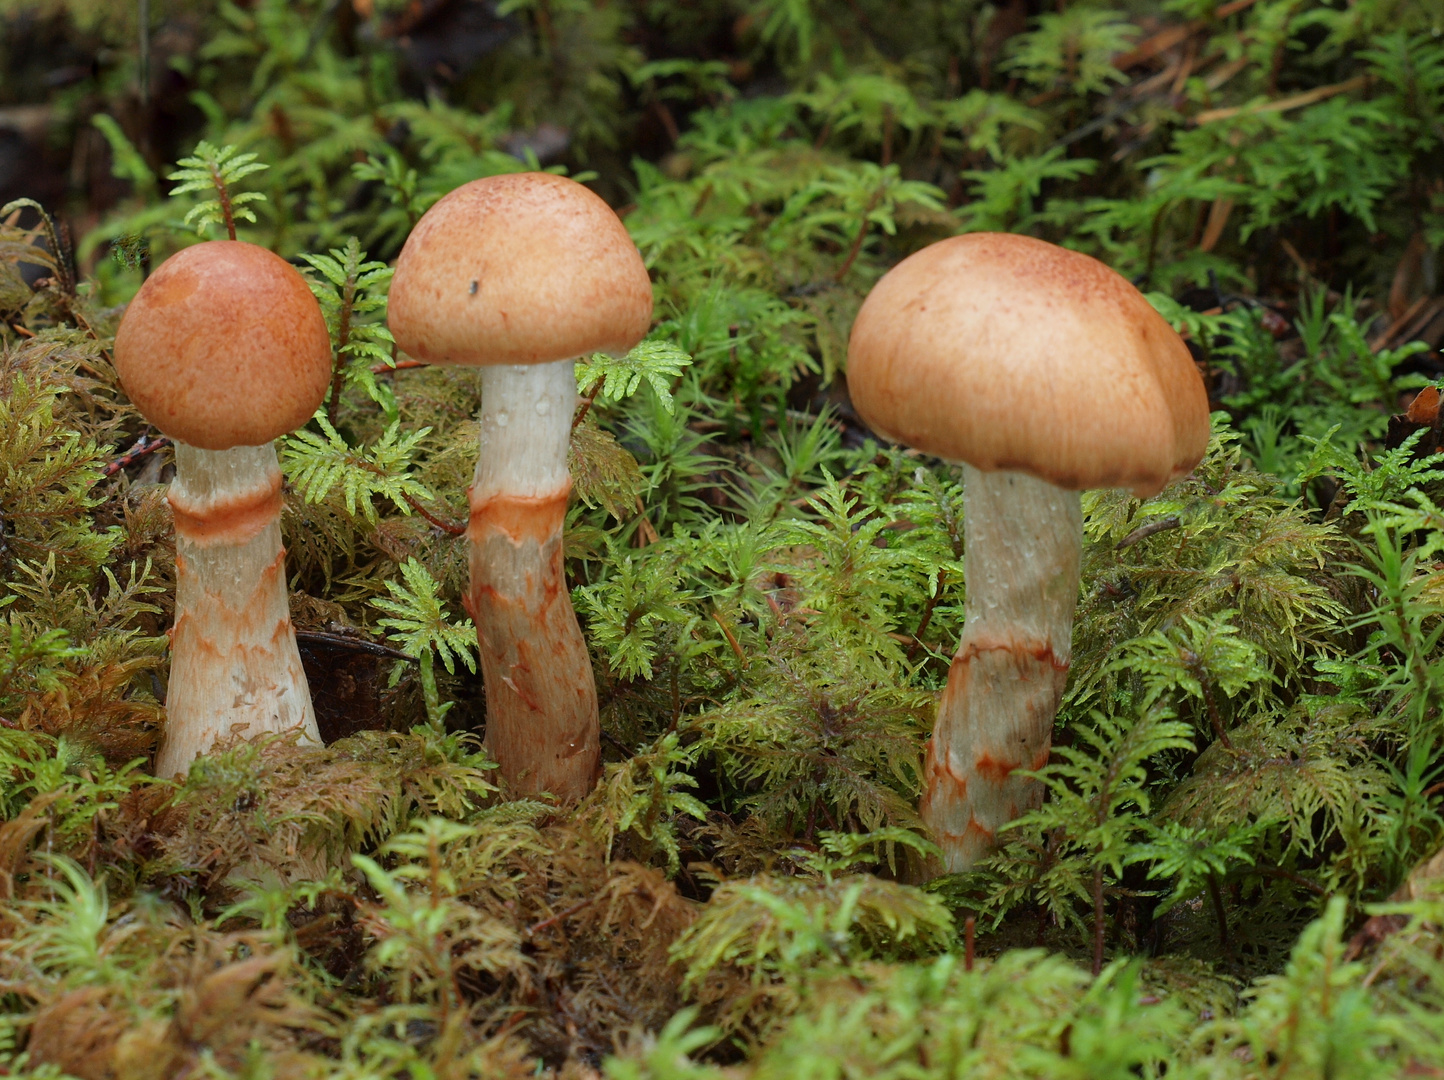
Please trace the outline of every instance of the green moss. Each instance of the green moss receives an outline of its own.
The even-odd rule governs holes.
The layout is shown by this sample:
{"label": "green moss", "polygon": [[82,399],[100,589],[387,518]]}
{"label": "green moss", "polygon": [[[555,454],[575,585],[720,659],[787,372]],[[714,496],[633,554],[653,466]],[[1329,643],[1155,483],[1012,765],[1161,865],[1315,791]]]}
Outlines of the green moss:
{"label": "green moss", "polygon": [[[136,128],[137,19],[89,0],[1,0],[4,54],[18,71],[33,27],[58,27],[108,59],[77,87],[52,93],[58,135],[105,145],[120,187],[77,243],[81,275],[27,203],[0,239],[0,1064],[13,1075],[119,1080],[171,1077],[878,1077],[1391,1076],[1444,1069],[1436,852],[1443,843],[1444,534],[1438,437],[1389,420],[1441,367],[1407,310],[1430,292],[1444,221],[1444,51],[1438,2],[1074,3],[1045,11],[959,0],[613,0],[441,5],[425,19],[399,0],[152,4],[152,42],[191,95],[175,132]],[[1073,664],[1041,807],[1012,825],[979,871],[920,884],[933,851],[915,811],[927,735],[962,623],[967,564],[956,470],[864,436],[845,396],[846,337],[863,296],[891,264],[932,240],[981,227],[1022,231],[1092,253],[1129,275],[1198,349],[1220,409],[1204,462],[1154,499],[1090,492]],[[485,722],[463,610],[466,495],[477,448],[475,372],[399,365],[383,323],[390,264],[421,213],[460,182],[538,166],[533,149],[618,205],[655,281],[656,325],[629,356],[581,358],[566,571],[595,665],[605,738],[605,777],[578,807],[507,799],[478,738]],[[278,740],[222,748],[175,783],[147,773],[163,713],[174,564],[165,465],[108,362],[118,311],[149,265],[225,225],[227,200],[239,235],[306,265],[331,330],[337,376],[323,413],[283,446],[293,621],[328,642],[327,695],[350,735],[320,749]],[[443,71],[425,57],[461,10],[495,19],[476,62]],[[1033,407],[1064,417],[1081,395],[1071,386],[1038,386]],[[1156,28],[1189,20],[1189,36],[1161,47]]]}

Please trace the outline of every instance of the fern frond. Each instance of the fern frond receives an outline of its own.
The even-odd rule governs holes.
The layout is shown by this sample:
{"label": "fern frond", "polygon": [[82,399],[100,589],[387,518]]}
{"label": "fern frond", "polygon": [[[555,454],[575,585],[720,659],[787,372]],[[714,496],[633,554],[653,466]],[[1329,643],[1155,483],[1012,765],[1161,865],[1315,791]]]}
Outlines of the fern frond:
{"label": "fern frond", "polygon": [[256,223],[256,215],[245,205],[265,200],[266,196],[259,192],[232,193],[231,189],[239,180],[271,167],[257,160],[257,153],[242,153],[233,145],[218,147],[202,139],[190,156],[179,159],[177,171],[167,174],[167,179],[179,182],[170,192],[172,198],[199,192],[212,193],[213,197],[203,199],[188,210],[183,220],[185,226],[193,226],[201,236],[210,224],[225,224],[230,240],[236,239],[236,219]]}
{"label": "fern frond", "polygon": [[403,515],[411,512],[410,499],[429,500],[434,497],[427,487],[410,472],[417,448],[430,432],[430,427],[401,434],[399,420],[390,424],[378,440],[369,447],[351,447],[322,413],[318,412],[314,419],[321,430],[320,434],[302,429],[285,438],[280,459],[288,477],[309,503],[320,503],[339,487],[347,513],[355,516],[358,512],[373,524],[379,519],[374,499],[387,498]]}

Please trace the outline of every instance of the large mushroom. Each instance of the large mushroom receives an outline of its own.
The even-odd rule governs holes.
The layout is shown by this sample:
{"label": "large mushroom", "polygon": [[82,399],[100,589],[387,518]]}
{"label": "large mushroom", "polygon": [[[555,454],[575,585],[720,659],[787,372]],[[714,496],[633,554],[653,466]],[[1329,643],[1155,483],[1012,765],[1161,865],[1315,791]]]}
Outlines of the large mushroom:
{"label": "large mushroom", "polygon": [[323,315],[302,274],[273,252],[241,241],[211,241],[181,250],[152,274],[126,310],[115,339],[115,366],[127,394],[145,417],[175,442],[176,475],[169,492],[176,530],[177,589],[165,737],[155,766],[158,776],[181,774],[219,738],[298,730],[303,741],[321,742],[290,619],[279,519],[282,478],[272,440],[307,423],[324,398],[331,374],[331,347]]}
{"label": "large mushroom", "polygon": [[420,219],[398,258],[390,293],[388,322],[400,349],[425,362],[481,367],[480,453],[470,496],[470,589],[467,606],[477,626],[487,705],[486,744],[513,790],[576,799],[590,791],[600,767],[598,708],[590,658],[571,604],[563,569],[563,525],[571,483],[567,454],[576,399],[574,361],[598,352],[624,354],[648,332],[652,310],[651,280],[625,228],[605,202],[579,183],[552,174],[524,172],[475,180],[446,195]]}
{"label": "large mushroom", "polygon": [[1041,801],[1041,785],[1016,773],[1046,764],[1056,711],[1066,684],[1081,557],[1080,489],[1123,487],[1144,498],[1191,470],[1202,457],[1209,435],[1209,408],[1202,380],[1185,344],[1130,282],[1090,257],[1024,236],[978,233],[941,240],[904,260],[878,282],[856,318],[849,345],[847,379],[856,410],[879,434],[963,466],[967,589],[964,626],[929,746],[921,812],[941,846],[948,871],[964,871],[993,846],[997,829]]}

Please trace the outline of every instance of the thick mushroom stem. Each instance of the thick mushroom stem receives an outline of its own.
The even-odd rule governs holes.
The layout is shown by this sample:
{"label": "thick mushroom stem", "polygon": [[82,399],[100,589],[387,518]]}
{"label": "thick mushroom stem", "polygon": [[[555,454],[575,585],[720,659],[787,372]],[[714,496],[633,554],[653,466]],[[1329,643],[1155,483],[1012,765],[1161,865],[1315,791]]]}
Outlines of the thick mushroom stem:
{"label": "thick mushroom stem", "polygon": [[964,872],[993,847],[1000,827],[1041,803],[1042,787],[1036,780],[1015,775],[1015,770],[1041,768],[1048,759],[1055,715],[1066,683],[1071,656],[1071,626],[1077,598],[1081,557],[1081,512],[1079,495],[1019,472],[986,472],[964,465],[966,584],[965,623],[929,745],[921,812],[943,850],[947,872]]}
{"label": "thick mushroom stem", "polygon": [[300,730],[302,742],[321,743],[290,617],[279,521],[282,479],[273,443],[210,452],[176,441],[176,476],[168,495],[175,517],[177,577],[175,621],[171,636],[172,661],[167,700],[167,729],[155,769],[160,777],[179,774],[220,739]]}
{"label": "thick mushroom stem", "polygon": [[467,605],[477,627],[487,706],[485,743],[514,792],[549,792],[565,801],[579,799],[592,789],[600,766],[598,705],[590,657],[577,622],[564,577],[563,528],[571,482],[566,461],[577,394],[573,360],[533,365],[501,365],[483,368],[479,460],[470,494],[470,591]]}

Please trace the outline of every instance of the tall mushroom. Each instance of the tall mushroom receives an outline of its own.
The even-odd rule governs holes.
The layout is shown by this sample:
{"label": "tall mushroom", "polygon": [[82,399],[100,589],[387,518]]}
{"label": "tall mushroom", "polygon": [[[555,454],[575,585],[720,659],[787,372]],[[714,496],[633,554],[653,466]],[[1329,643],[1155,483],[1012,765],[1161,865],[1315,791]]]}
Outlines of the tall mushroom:
{"label": "tall mushroom", "polygon": [[298,730],[307,742],[320,740],[290,618],[279,522],[282,478],[272,440],[304,424],[321,404],[331,375],[331,348],[324,318],[304,279],[290,264],[268,250],[244,242],[212,240],[180,251],[152,274],[126,310],[115,339],[115,366],[127,394],[146,418],[175,442],[176,475],[169,493],[176,529],[177,589],[165,736],[155,768],[160,776],[182,773],[220,737]]}
{"label": "tall mushroom", "polygon": [[1013,773],[1046,763],[1054,720],[1071,661],[1071,626],[1079,586],[1082,488],[1122,487],[1147,497],[1197,465],[1209,439],[1209,409],[1202,380],[1184,343],[1131,284],[1088,256],[1024,236],[978,233],[937,242],[903,261],[879,281],[856,318],[849,345],[847,377],[854,404],[865,421],[886,437],[963,465],[967,589],[964,626],[929,746],[921,811],[943,849],[948,871],[964,871],[992,847],[997,829],[1041,801],[1041,785]]}
{"label": "tall mushroom", "polygon": [[624,353],[643,337],[651,324],[652,298],[649,276],[624,226],[605,202],[577,182],[546,173],[521,173],[479,179],[450,192],[423,216],[402,248],[391,286],[388,323],[401,350],[428,363],[481,366],[480,452],[470,496],[470,589],[467,606],[477,626],[487,704],[486,743],[514,791],[577,799],[591,789],[600,766],[598,707],[590,659],[570,602],[563,569],[563,524],[571,483],[566,458],[576,398],[574,360],[597,352]]}

